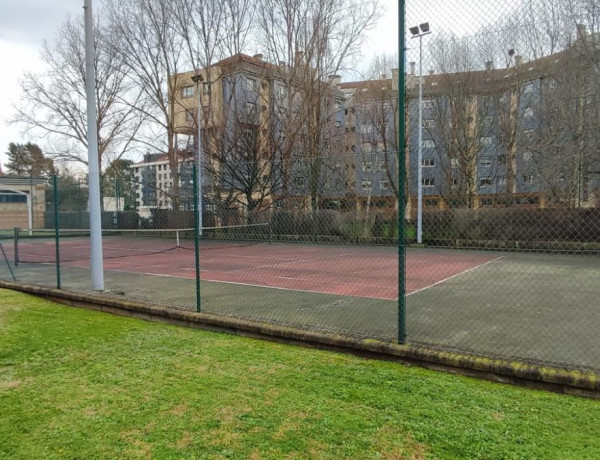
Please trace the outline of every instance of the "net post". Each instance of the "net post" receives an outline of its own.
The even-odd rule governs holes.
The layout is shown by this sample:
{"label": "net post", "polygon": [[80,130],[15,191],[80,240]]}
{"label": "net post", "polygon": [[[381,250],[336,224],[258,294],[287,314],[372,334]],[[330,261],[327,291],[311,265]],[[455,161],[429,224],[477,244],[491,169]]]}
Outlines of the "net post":
{"label": "net post", "polygon": [[271,244],[272,244],[272,238],[273,240],[272,231],[272,226],[270,221],[267,223],[268,227],[268,243]]}
{"label": "net post", "polygon": [[14,252],[14,262],[15,266],[19,266],[19,250],[18,252],[19,244],[19,236],[20,228],[18,227],[14,227],[14,237],[13,241],[14,249],[13,254]]}
{"label": "net post", "polygon": [[176,248],[180,248],[180,241],[179,234],[179,230],[175,230],[176,234]]}
{"label": "net post", "polygon": [[398,99],[397,103],[398,117],[398,152],[397,156],[398,184],[397,188],[398,192],[397,200],[398,204],[397,226],[398,230],[398,334],[397,340],[399,344],[406,344],[406,299],[405,295],[406,255],[406,240],[404,220],[406,195],[405,190],[406,183],[405,178],[406,171],[405,130],[405,49],[405,0],[398,1],[398,26],[399,56],[398,79]]}
{"label": "net post", "polygon": [[196,311],[201,313],[201,301],[200,278],[200,256],[199,252],[200,218],[201,209],[198,205],[198,168],[196,162],[193,165],[193,185],[195,209],[194,216],[194,241],[195,263],[195,276],[196,298]]}
{"label": "net post", "polygon": [[56,258],[56,279],[57,289],[61,289],[61,280],[60,257],[60,241],[59,228],[58,193],[58,184],[57,175],[52,175],[53,190],[54,212],[55,240]]}

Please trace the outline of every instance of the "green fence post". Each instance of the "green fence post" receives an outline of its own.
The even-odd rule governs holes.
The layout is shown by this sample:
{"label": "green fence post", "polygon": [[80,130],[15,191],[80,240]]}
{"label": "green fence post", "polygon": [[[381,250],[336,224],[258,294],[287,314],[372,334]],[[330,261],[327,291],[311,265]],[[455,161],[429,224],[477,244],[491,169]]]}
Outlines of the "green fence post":
{"label": "green fence post", "polygon": [[58,184],[57,175],[52,175],[53,187],[54,209],[55,238],[56,254],[56,269],[57,289],[61,289],[61,280],[60,257],[60,243],[59,220],[58,193]]}
{"label": "green fence post", "polygon": [[405,278],[406,272],[406,243],[404,219],[406,194],[405,191],[406,182],[405,177],[406,173],[405,160],[406,156],[405,145],[405,28],[405,0],[400,0],[398,4],[399,12],[398,16],[399,42],[398,96],[398,153],[397,157],[398,165],[398,214],[397,218],[398,236],[398,343],[403,344],[406,342],[406,298],[405,294],[406,288]]}
{"label": "green fence post", "polygon": [[196,290],[196,308],[197,312],[201,312],[201,301],[200,278],[199,230],[199,224],[200,220],[199,215],[201,211],[201,207],[198,204],[199,195],[198,192],[198,169],[196,164],[194,161],[193,170],[193,178],[194,200],[194,237],[195,259],[195,268]]}
{"label": "green fence post", "polygon": [[13,251],[14,258],[14,262],[15,266],[19,266],[19,242],[20,228],[18,227],[14,227]]}

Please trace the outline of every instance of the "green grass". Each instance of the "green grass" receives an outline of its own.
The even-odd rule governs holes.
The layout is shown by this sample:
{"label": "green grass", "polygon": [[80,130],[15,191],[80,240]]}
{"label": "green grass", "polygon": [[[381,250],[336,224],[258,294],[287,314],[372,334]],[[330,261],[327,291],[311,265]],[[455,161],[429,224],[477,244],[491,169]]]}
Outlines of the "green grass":
{"label": "green grass", "polygon": [[64,307],[23,294],[0,290],[0,458],[23,459],[50,458],[263,459],[299,458],[412,459],[600,459],[598,428],[600,402],[470,379],[392,363],[366,360],[346,355],[144,322],[95,312]]}

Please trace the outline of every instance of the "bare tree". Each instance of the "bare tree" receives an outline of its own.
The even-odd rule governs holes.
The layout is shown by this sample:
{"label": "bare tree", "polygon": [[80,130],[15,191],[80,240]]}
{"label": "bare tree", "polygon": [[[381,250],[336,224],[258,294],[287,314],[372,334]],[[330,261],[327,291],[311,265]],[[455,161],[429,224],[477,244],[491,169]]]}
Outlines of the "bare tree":
{"label": "bare tree", "polygon": [[263,44],[268,60],[279,63],[275,78],[279,82],[276,86],[275,110],[279,117],[280,130],[285,133],[286,140],[281,153],[281,170],[284,175],[280,195],[292,196],[292,179],[299,174],[304,175],[306,180],[301,187],[305,189],[310,197],[310,207],[314,214],[318,208],[319,193],[322,176],[323,158],[332,156],[331,124],[343,101],[343,95],[331,86],[330,76],[337,74],[357,56],[368,29],[373,26],[379,14],[376,0],[364,2],[353,0],[334,1],[330,0],[258,0],[258,42]]}
{"label": "bare tree", "polygon": [[[41,74],[26,72],[20,81],[21,102],[16,108],[16,114],[11,122],[21,125],[31,135],[46,139],[49,145],[47,154],[54,159],[78,162],[87,164],[87,138],[85,74],[85,49],[83,39],[83,20],[68,18],[57,31],[54,43],[44,42],[40,57],[49,69]],[[96,125],[98,133],[100,167],[107,156],[112,160],[119,158],[131,148],[143,120],[133,108],[139,101],[139,95],[125,77],[123,59],[113,51],[114,38],[99,19],[94,30],[97,115]]]}
{"label": "bare tree", "polygon": [[178,104],[177,90],[181,92],[180,71],[189,64],[185,54],[185,43],[175,26],[177,19],[169,2],[158,0],[107,0],[107,18],[110,29],[115,39],[111,48],[113,54],[123,61],[128,81],[134,83],[144,97],[132,107],[144,116],[147,121],[141,141],[147,148],[157,152],[165,152],[168,156],[172,177],[171,202],[176,210],[179,206],[179,170],[181,161],[177,153],[175,137],[177,132],[176,119],[173,115]]}

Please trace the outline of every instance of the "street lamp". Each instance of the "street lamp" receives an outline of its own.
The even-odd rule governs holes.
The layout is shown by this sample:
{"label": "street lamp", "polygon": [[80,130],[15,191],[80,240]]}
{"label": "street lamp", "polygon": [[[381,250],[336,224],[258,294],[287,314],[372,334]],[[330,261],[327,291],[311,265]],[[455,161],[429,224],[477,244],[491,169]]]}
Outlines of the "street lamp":
{"label": "street lamp", "polygon": [[419,26],[414,26],[409,28],[413,38],[419,38],[419,71],[418,122],[418,154],[417,177],[418,200],[417,201],[417,242],[422,244],[422,203],[423,199],[422,192],[422,127],[423,123],[422,116],[422,90],[423,84],[422,61],[422,37],[431,33],[430,30],[429,23],[421,23]]}
{"label": "street lamp", "polygon": [[201,133],[202,119],[202,107],[201,88],[201,84],[204,80],[201,74],[197,73],[191,77],[193,82],[196,84],[196,88],[198,100],[197,123],[197,149],[195,161],[196,162],[197,180],[197,201],[195,204],[196,211],[198,215],[198,228],[199,236],[201,236],[203,223],[202,208],[203,197],[202,190],[202,137]]}

